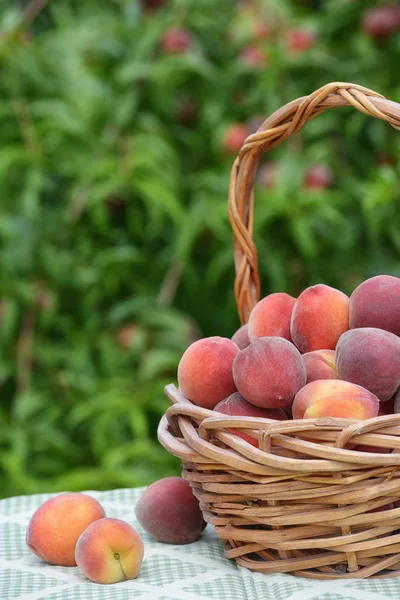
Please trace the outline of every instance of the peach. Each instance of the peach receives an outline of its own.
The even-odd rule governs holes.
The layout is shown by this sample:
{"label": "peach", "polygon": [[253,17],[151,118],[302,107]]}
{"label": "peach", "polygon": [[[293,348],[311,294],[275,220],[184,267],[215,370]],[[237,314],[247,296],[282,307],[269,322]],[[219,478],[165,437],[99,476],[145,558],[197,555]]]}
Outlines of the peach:
{"label": "peach", "polygon": [[78,539],[85,529],[93,522],[105,517],[104,509],[97,500],[83,493],[62,493],[47,500],[35,511],[30,520],[28,527],[26,538],[27,545],[39,558],[51,564],[62,566],[76,566],[75,549]]}
{"label": "peach", "polygon": [[400,338],[394,334],[378,328],[364,327],[345,332],[339,339],[336,350],[337,371],[340,378],[362,386],[375,394],[380,400],[385,401],[392,397],[400,385]]}
{"label": "peach", "polygon": [[292,341],[290,330],[290,323],[293,307],[296,300],[291,296],[285,293],[272,293],[265,297],[256,304],[250,313],[248,326],[248,331],[250,342],[258,338],[269,336],[277,336]]}
{"label": "peach", "polygon": [[94,583],[105,584],[115,583],[136,578],[140,571],[144,552],[143,541],[135,529],[125,521],[115,518],[103,518],[90,524],[82,534],[77,542],[75,556],[77,564],[84,575]]}
{"label": "peach", "polygon": [[323,284],[318,284],[304,290],[299,296],[294,304],[290,328],[293,341],[302,354],[321,349],[329,349],[334,350],[340,336],[349,329],[349,298],[339,290]]}
{"label": "peach", "polygon": [[297,393],[292,406],[293,419],[325,417],[334,417],[354,419],[365,419],[374,417],[378,415],[379,407],[379,400],[374,394],[358,385],[346,381],[336,380],[318,380],[310,383],[305,386]]}
{"label": "peach", "polygon": [[339,379],[336,369],[335,351],[323,349],[324,350],[317,350],[303,354],[303,359],[305,363],[307,372],[307,383],[321,379]]}
{"label": "peach", "polygon": [[394,396],[387,401],[381,401],[380,404],[378,416],[380,416],[390,414],[394,414],[395,410],[394,405],[396,397],[396,393]]}
{"label": "peach", "polygon": [[135,511],[137,519],[147,533],[160,542],[174,544],[187,544],[196,541],[205,527],[204,519],[197,500],[188,482],[179,477],[167,477],[155,482],[146,488],[137,503]]}
{"label": "peach", "polygon": [[[267,409],[255,406],[244,399],[238,391],[216,405],[214,411],[233,416],[241,416],[263,418],[277,420],[286,420],[287,416],[282,409]],[[258,440],[234,429],[228,429],[254,446],[258,447]]]}
{"label": "peach", "polygon": [[233,364],[233,374],[235,383],[238,390],[245,399],[256,406],[269,409],[286,407],[291,404],[295,395],[306,383],[306,368],[301,355],[294,345],[286,339],[279,337],[262,337],[255,340],[245,349],[240,351],[235,358]]}
{"label": "peach", "polygon": [[371,327],[383,329],[399,336],[400,336],[400,278],[388,275],[379,275],[368,279],[361,283],[353,292],[350,297],[350,328]]}
{"label": "peach", "polygon": [[241,350],[247,347],[250,343],[249,337],[248,334],[248,324],[244,324],[235,332],[231,339],[239,348]]}
{"label": "peach", "polygon": [[232,373],[233,360],[239,352],[239,348],[231,339],[215,336],[198,340],[191,344],[184,353],[178,365],[178,379],[179,387],[184,396],[195,404],[208,409],[213,409],[215,405],[236,390]]}

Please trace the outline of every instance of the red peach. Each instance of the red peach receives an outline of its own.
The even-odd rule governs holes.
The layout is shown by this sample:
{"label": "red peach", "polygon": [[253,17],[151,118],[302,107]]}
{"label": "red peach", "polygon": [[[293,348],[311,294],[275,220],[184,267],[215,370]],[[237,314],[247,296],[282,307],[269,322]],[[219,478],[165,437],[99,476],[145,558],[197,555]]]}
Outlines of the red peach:
{"label": "red peach", "polygon": [[255,305],[250,314],[248,326],[248,331],[250,342],[260,337],[277,336],[292,341],[290,330],[290,324],[295,298],[285,293],[273,293],[266,296]]}
{"label": "red peach", "polygon": [[400,278],[388,275],[379,275],[370,278],[361,283],[353,292],[350,297],[349,312],[350,329],[364,327],[374,327],[386,330],[400,336]]}
{"label": "red peach", "polygon": [[306,385],[297,393],[292,406],[293,419],[325,417],[329,416],[334,417],[354,419],[365,419],[374,417],[378,415],[379,407],[379,399],[372,393],[358,385],[346,381],[336,380],[317,380]]}
{"label": "red peach", "polygon": [[390,414],[395,414],[395,412],[394,405],[396,397],[396,393],[394,396],[387,401],[380,401],[380,406],[378,416],[380,416]]}
{"label": "red peach", "polygon": [[75,556],[77,564],[84,575],[94,583],[103,584],[115,583],[136,578],[140,572],[144,551],[143,541],[135,529],[125,521],[114,518],[104,518],[92,523],[82,534],[77,542]]}
{"label": "red peach", "polygon": [[236,344],[230,339],[217,336],[199,339],[191,344],[184,353],[178,365],[178,381],[180,389],[184,396],[194,403],[204,408],[213,409],[216,404],[236,390],[232,373],[233,360],[240,350]]}
{"label": "red peach", "polygon": [[240,351],[235,358],[233,364],[233,372],[234,380],[238,390],[247,401],[262,408],[281,408],[291,404],[295,395],[304,385],[306,381],[306,370],[304,362],[299,352],[292,343],[281,337],[263,337],[255,340],[245,349]]}
{"label": "red peach", "polygon": [[144,491],[137,504],[135,510],[137,519],[147,533],[160,542],[174,544],[184,544],[191,543],[197,540],[204,528],[204,520],[197,500],[188,482],[179,477],[167,477],[153,483]]}
{"label": "red peach", "polygon": [[248,334],[248,324],[244,324],[235,332],[231,339],[241,350],[247,347],[250,343],[249,337]]}
{"label": "red peach", "polygon": [[318,284],[307,288],[300,294],[294,305],[291,320],[290,330],[294,343],[301,353],[305,353],[321,349],[334,349],[340,336],[349,329],[349,298],[339,290],[323,284]]}
{"label": "red peach", "polygon": [[29,547],[39,558],[51,564],[62,566],[76,566],[75,549],[78,539],[85,529],[93,522],[105,517],[104,509],[98,501],[84,493],[62,493],[47,500],[35,511],[29,523],[26,538],[26,542]]}
{"label": "red peach", "polygon": [[[240,416],[262,418],[276,420],[286,420],[287,416],[282,409],[266,409],[255,406],[244,399],[239,392],[237,392],[232,394],[227,398],[218,403],[214,409],[214,411],[233,416]],[[228,429],[254,446],[258,447],[258,440],[234,429]]]}
{"label": "red peach", "polygon": [[360,385],[374,393],[382,401],[389,400],[400,386],[400,338],[394,334],[381,329],[370,327],[365,327],[347,331],[339,339],[336,349],[337,372],[340,378],[353,383]]}
{"label": "red peach", "polygon": [[323,349],[324,350],[317,350],[303,354],[303,358],[306,366],[307,374],[307,383],[317,380],[324,379],[339,379],[336,369],[335,356],[335,351]]}

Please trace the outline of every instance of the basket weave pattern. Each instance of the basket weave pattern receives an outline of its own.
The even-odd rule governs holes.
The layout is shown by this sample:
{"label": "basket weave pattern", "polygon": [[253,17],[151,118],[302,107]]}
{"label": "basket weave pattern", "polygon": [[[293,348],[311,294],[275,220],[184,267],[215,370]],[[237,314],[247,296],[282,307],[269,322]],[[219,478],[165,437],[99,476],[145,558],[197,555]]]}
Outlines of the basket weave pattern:
{"label": "basket weave pattern", "polygon": [[[182,476],[191,483],[207,522],[213,524],[219,537],[225,544],[225,554],[247,568],[264,573],[285,572],[317,579],[383,577],[398,575],[400,570],[400,507],[378,510],[400,499],[400,415],[387,415],[363,421],[333,418],[275,421],[260,418],[227,416],[193,405],[171,384],[164,389],[172,404],[160,422],[158,434],[159,441],[169,452],[182,460]],[[241,322],[245,323],[260,294],[256,248],[252,239],[254,212],[253,186],[259,161],[262,154],[302,128],[305,123],[328,108],[350,105],[370,116],[387,121],[400,130],[400,106],[361,86],[347,83],[331,83],[310,95],[287,104],[267,119],[256,133],[247,138],[233,166],[229,194],[229,215],[235,237],[234,250],[236,276],[235,295]],[[363,452],[352,449],[358,444],[392,449],[388,454]],[[232,433],[230,429],[237,429],[258,440],[258,448]]]}

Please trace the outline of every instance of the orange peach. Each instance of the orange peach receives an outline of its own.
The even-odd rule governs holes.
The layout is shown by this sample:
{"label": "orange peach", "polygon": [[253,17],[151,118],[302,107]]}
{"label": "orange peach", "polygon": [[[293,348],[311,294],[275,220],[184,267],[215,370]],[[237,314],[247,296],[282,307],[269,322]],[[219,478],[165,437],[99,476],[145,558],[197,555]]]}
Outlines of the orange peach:
{"label": "orange peach", "polygon": [[84,575],[94,583],[105,584],[115,583],[136,578],[140,572],[144,551],[143,541],[135,529],[125,521],[115,518],[104,518],[92,523],[82,534],[77,542],[75,555],[77,564]]}
{"label": "orange peach", "polygon": [[178,366],[178,379],[179,387],[183,395],[193,403],[207,409],[213,409],[215,405],[236,390],[232,373],[233,360],[239,352],[239,348],[231,339],[215,336],[198,340],[191,344],[184,353]]}
{"label": "orange peach", "polygon": [[294,345],[286,339],[279,337],[262,337],[255,340],[245,349],[240,351],[235,358],[233,364],[233,374],[235,383],[238,390],[247,401],[256,406],[269,409],[286,407],[291,404],[296,393],[306,384],[306,368],[301,355]]}
{"label": "orange peach", "polygon": [[323,284],[318,284],[304,290],[297,299],[294,305],[291,320],[290,330],[294,343],[301,353],[305,353],[321,349],[329,349],[334,350],[340,336],[349,329],[349,298],[339,290]]}
{"label": "orange peach", "polygon": [[249,337],[248,334],[248,324],[244,324],[235,332],[231,339],[239,348],[239,349],[243,349],[247,347],[250,343]]}
{"label": "orange peach", "polygon": [[335,356],[335,351],[323,349],[325,350],[317,350],[303,354],[303,359],[305,363],[307,372],[307,383],[321,379],[339,379],[336,369]]}
{"label": "orange peach", "polygon": [[292,406],[293,419],[328,417],[334,417],[354,419],[365,419],[374,417],[378,415],[379,407],[379,400],[374,394],[358,385],[346,381],[336,380],[318,380],[310,383],[305,386],[297,393]]}
{"label": "orange peach", "polygon": [[249,341],[253,341],[258,338],[269,336],[277,336],[292,341],[290,330],[290,323],[293,307],[296,299],[285,293],[272,293],[265,297],[256,304],[250,313],[248,326]]}
{"label": "orange peach", "polygon": [[197,540],[204,528],[205,524],[198,500],[194,495],[188,482],[179,477],[167,477],[155,482],[146,488],[136,505],[136,516],[143,529],[159,542],[174,544],[188,544]]}
{"label": "orange peach", "polygon": [[375,394],[382,401],[389,400],[400,386],[400,338],[394,334],[378,328],[366,327],[347,331],[339,339],[336,350],[337,371],[340,378],[362,386]]}
{"label": "orange peach", "polygon": [[[244,399],[238,391],[216,405],[214,411],[233,416],[240,416],[262,418],[277,420],[286,420],[287,416],[282,409],[266,409],[255,406]],[[234,429],[228,429],[254,446],[258,447],[258,440]]]}
{"label": "orange peach", "polygon": [[369,327],[380,328],[400,336],[400,278],[388,275],[379,275],[370,278],[360,284],[353,292],[350,297],[350,328]]}
{"label": "orange peach", "polygon": [[51,564],[62,566],[76,566],[75,549],[78,539],[85,529],[93,522],[105,517],[104,509],[99,502],[90,496],[82,493],[62,493],[47,500],[35,511],[29,523],[26,538],[27,545],[39,558]]}

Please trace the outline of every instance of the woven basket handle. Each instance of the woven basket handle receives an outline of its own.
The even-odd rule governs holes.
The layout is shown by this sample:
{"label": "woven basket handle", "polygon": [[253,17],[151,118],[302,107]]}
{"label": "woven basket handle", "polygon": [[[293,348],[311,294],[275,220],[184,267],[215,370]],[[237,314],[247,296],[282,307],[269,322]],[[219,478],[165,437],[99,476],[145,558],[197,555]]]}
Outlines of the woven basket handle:
{"label": "woven basket handle", "polygon": [[231,174],[228,205],[229,216],[234,235],[234,256],[236,276],[235,283],[235,296],[241,323],[247,322],[250,312],[260,297],[260,285],[258,269],[257,251],[253,240],[254,198],[254,182],[261,155],[276,146],[303,127],[305,123],[329,108],[344,106],[351,106],[368,115],[386,121],[393,127],[400,130],[400,104],[390,101],[373,91],[352,83],[333,82],[324,86],[308,96],[292,101],[276,111],[264,122],[257,132],[246,139],[233,165]]}

